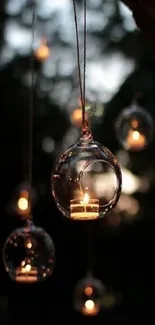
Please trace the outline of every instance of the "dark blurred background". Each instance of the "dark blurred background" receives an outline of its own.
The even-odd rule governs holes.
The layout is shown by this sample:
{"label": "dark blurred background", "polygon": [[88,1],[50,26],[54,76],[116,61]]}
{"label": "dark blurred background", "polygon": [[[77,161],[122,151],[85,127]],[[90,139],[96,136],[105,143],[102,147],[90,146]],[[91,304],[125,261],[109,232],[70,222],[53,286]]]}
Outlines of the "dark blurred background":
{"label": "dark blurred background", "polygon": [[[135,94],[139,93],[139,103],[155,118],[155,65],[151,45],[137,28],[130,12],[119,0],[87,0],[87,54],[86,95],[88,103],[96,103],[95,109],[88,106],[88,114],[95,139],[109,148],[117,156],[123,171],[123,187],[122,196],[117,209],[113,215],[94,223],[93,232],[93,267],[94,275],[113,291],[114,295],[119,298],[111,309],[104,308],[100,315],[93,319],[84,317],[75,312],[73,306],[73,292],[77,281],[85,276],[87,268],[87,225],[70,221],[61,215],[56,207],[51,194],[50,180],[53,164],[58,154],[79,138],[79,96],[76,57],[76,48],[72,4],[72,0],[38,0],[34,50],[35,60],[34,140],[33,161],[33,181],[34,201],[33,214],[35,223],[47,230],[54,240],[56,248],[56,263],[53,275],[44,283],[29,286],[13,283],[6,274],[1,259],[0,274],[0,323],[21,324],[66,324],[71,321],[73,325],[89,322],[101,324],[111,320],[116,321],[155,320],[154,312],[155,306],[155,269],[154,265],[155,231],[155,152],[154,139],[147,149],[138,153],[127,153],[120,146],[116,138],[114,125],[116,119],[124,108],[130,106]],[[23,223],[15,210],[17,192],[27,179],[28,166],[30,78],[31,74],[30,65],[32,11],[29,0],[0,0],[0,48],[1,132],[1,204],[0,235],[1,247],[11,231]],[[82,17],[82,0],[77,3],[81,41],[83,28]]]}

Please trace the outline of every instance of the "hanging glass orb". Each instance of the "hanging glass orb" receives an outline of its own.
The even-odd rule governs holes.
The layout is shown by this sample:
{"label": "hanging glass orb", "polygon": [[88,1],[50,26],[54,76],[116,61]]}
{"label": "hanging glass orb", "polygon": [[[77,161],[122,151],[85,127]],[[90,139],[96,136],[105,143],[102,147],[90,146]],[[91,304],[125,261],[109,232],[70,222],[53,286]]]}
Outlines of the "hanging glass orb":
{"label": "hanging glass orb", "polygon": [[89,316],[96,316],[100,311],[102,307],[102,302],[104,295],[104,288],[101,281],[93,278],[94,277],[89,276],[84,279],[80,281],[77,285],[75,289],[74,298],[74,306],[76,310],[84,315]]}
{"label": "hanging glass orb", "polygon": [[4,245],[3,252],[3,258],[4,264],[6,271],[12,280],[22,283],[31,283],[40,282],[44,280],[52,274],[54,265],[55,254],[55,250],[53,242],[50,236],[41,228],[35,226],[32,222],[28,222],[26,226],[22,228],[19,228],[13,231],[6,241]]}
{"label": "hanging glass orb", "polygon": [[143,108],[142,108],[135,103],[134,103],[128,108],[124,109],[118,118],[116,122],[116,133],[118,140],[123,147],[124,149],[134,151],[140,151],[142,150],[151,142],[153,134],[154,128],[154,124],[151,115]]}
{"label": "hanging glass orb", "polygon": [[81,137],[77,143],[69,147],[58,159],[54,167],[51,179],[53,196],[56,202],[58,209],[67,217],[76,220],[85,220],[98,219],[111,211],[116,205],[121,193],[122,178],[120,168],[116,158],[111,152],[93,139],[89,130],[86,134]]}

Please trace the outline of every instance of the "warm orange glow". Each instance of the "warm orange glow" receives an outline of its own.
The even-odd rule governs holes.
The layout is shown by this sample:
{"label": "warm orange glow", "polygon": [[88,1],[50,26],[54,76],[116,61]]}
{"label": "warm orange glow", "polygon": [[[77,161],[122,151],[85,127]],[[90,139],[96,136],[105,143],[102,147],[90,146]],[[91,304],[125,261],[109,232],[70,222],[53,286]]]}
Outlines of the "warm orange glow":
{"label": "warm orange glow", "polygon": [[82,311],[83,314],[89,316],[95,316],[99,313],[100,309],[100,306],[95,304],[93,300],[87,300],[84,305],[81,311]]}
{"label": "warm orange glow", "polygon": [[144,147],[146,143],[146,138],[142,133],[141,135],[138,131],[134,130],[130,130],[128,134],[127,140],[127,144],[129,148],[134,149],[140,149],[144,148]]}
{"label": "warm orange glow", "polygon": [[93,292],[93,291],[92,287],[86,287],[84,291],[87,296],[91,296]]}
{"label": "warm orange glow", "polygon": [[36,268],[32,267],[29,263],[27,265],[25,260],[21,263],[21,267],[17,268],[16,273],[16,280],[17,282],[26,283],[32,283],[37,282],[38,279],[37,276],[38,273]]}
{"label": "warm orange glow", "polygon": [[18,212],[21,216],[25,217],[29,215],[31,205],[30,204],[30,195],[29,191],[25,190],[21,190],[19,196],[17,203],[17,214]]}
{"label": "warm orange glow", "polygon": [[133,140],[137,141],[137,139],[138,141],[140,137],[140,133],[138,131],[134,131],[133,130],[132,135]]}
{"label": "warm orange glow", "polygon": [[41,42],[40,46],[37,50],[36,48],[35,54],[36,58],[41,61],[45,60],[49,57],[50,53],[49,47],[47,45],[46,39],[43,39]]}
{"label": "warm orange glow", "polygon": [[[77,108],[72,112],[71,119],[72,124],[73,124],[78,127],[80,127],[82,122],[82,107],[78,108]],[[86,121],[88,120],[88,116],[86,112],[85,113],[85,117]]]}
{"label": "warm orange glow", "polygon": [[21,271],[22,273],[26,273],[31,271],[31,266],[32,265],[28,264],[26,265],[23,267],[22,267]]}
{"label": "warm orange glow", "polygon": [[21,264],[22,267],[25,266],[26,262],[25,264],[25,261],[22,261]]}
{"label": "warm orange glow", "polygon": [[31,249],[32,247],[32,242],[29,240],[26,244],[26,248]]}
{"label": "warm orange glow", "polygon": [[18,208],[23,211],[26,211],[28,208],[28,199],[24,197],[20,197],[18,201]]}
{"label": "warm orange glow", "polygon": [[21,190],[20,193],[20,197],[23,197],[28,199],[29,195],[29,192],[26,190]]}
{"label": "warm orange glow", "polygon": [[89,194],[87,193],[85,193],[83,197],[83,200],[75,199],[71,200],[70,205],[71,218],[78,220],[86,220],[97,219],[99,216],[99,200],[97,199],[90,199]]}
{"label": "warm orange glow", "polygon": [[90,199],[89,194],[87,193],[85,193],[83,199],[83,204],[88,204]]}
{"label": "warm orange glow", "polygon": [[77,126],[80,126],[82,121],[82,109],[80,108],[75,109],[72,113],[71,118],[72,123]]}
{"label": "warm orange glow", "polygon": [[85,303],[85,305],[86,309],[91,310],[93,310],[95,306],[94,302],[91,300],[87,300]]}
{"label": "warm orange glow", "polygon": [[131,124],[132,128],[136,129],[137,128],[139,123],[138,124],[138,120],[134,119],[135,120],[132,120]]}

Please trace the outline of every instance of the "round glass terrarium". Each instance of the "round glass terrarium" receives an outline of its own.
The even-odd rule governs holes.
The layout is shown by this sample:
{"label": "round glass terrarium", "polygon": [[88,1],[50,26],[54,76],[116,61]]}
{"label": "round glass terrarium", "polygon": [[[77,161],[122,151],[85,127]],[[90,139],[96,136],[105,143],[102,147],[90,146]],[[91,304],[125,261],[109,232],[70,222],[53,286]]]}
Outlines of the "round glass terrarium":
{"label": "round glass terrarium", "polygon": [[135,102],[129,108],[125,108],[120,115],[117,120],[115,126],[116,130],[116,134],[119,142],[123,147],[125,149],[131,151],[140,151],[144,149],[151,141],[153,136],[154,126],[154,124],[151,116],[145,109],[141,107]]}
{"label": "round glass terrarium", "polygon": [[90,276],[89,278],[89,276],[84,279],[80,281],[77,285],[75,289],[74,298],[74,306],[76,310],[86,316],[96,316],[100,311],[102,307],[102,302],[104,295],[104,288],[101,281]]}
{"label": "round glass terrarium", "polygon": [[93,140],[90,130],[86,135],[81,137],[77,143],[69,147],[57,160],[53,170],[51,179],[52,193],[58,208],[66,217],[76,220],[89,220],[101,218],[115,207],[121,194],[121,190],[122,180],[120,167],[115,156],[105,147]]}
{"label": "round glass terrarium", "polygon": [[50,236],[41,228],[35,226],[32,222],[28,221],[25,227],[14,230],[5,242],[3,250],[3,258],[4,264],[6,271],[12,280],[22,283],[31,283],[40,282],[44,280],[52,274],[54,265],[55,255],[55,250],[53,242]]}

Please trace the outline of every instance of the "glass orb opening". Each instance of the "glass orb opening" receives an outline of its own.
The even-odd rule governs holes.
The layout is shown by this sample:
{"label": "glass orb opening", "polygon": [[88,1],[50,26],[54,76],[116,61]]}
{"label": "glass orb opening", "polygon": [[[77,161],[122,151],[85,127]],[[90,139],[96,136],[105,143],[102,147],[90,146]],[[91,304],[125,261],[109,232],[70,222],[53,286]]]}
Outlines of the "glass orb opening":
{"label": "glass orb opening", "polygon": [[140,151],[144,149],[151,141],[153,136],[154,126],[154,124],[151,116],[148,112],[144,110],[145,109],[140,107],[136,104],[133,104],[132,106],[123,110],[121,114],[118,118],[116,122],[116,133],[118,140],[123,147],[124,149],[132,151]]}
{"label": "glass orb opening", "polygon": [[65,216],[74,220],[90,220],[99,218],[110,212],[117,203],[121,193],[122,180],[120,167],[114,155],[106,148],[87,136],[82,138],[75,144],[68,148],[58,159],[53,170],[51,181],[52,183],[52,193],[58,208]]}
{"label": "glass orb opening", "polygon": [[50,236],[46,233],[44,229],[37,227],[32,223],[22,228],[19,228],[13,231],[6,241],[4,245],[3,252],[3,258],[5,269],[11,279],[17,282],[24,283],[31,283],[40,282],[44,280],[52,274],[54,265],[55,255],[55,248],[52,240]]}
{"label": "glass orb opening", "polygon": [[102,302],[104,295],[104,288],[101,282],[101,281],[98,280],[91,277],[88,277],[83,280],[79,281],[75,289],[74,298],[74,306],[76,310],[86,316],[96,316],[100,311],[102,306]]}
{"label": "glass orb opening", "polygon": [[[93,202],[94,200],[97,206],[98,203],[98,211],[96,208],[96,218],[100,215],[104,216],[112,210],[118,200],[117,195],[118,197],[119,181],[119,174],[117,169],[114,169],[114,166],[108,161],[98,159],[91,162],[87,162],[83,168],[80,173],[80,183],[82,191],[84,193],[84,199],[87,198],[87,200],[93,207]],[[93,200],[94,197],[98,199]]]}

